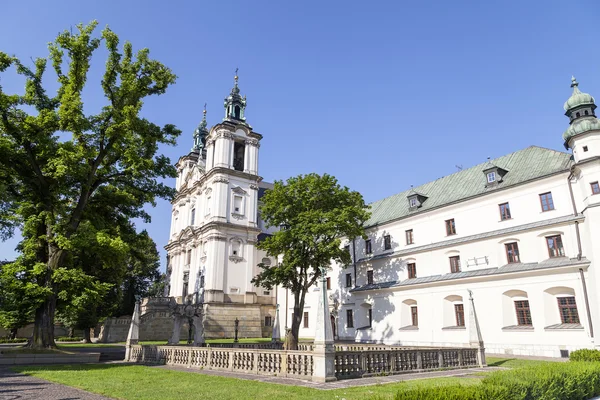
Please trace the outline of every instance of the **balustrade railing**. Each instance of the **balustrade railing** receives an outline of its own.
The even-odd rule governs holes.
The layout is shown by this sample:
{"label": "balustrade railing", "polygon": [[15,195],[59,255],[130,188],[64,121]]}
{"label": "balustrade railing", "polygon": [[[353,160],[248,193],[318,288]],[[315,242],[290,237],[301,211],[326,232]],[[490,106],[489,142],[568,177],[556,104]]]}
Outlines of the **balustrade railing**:
{"label": "balustrade railing", "polygon": [[[271,375],[309,379],[313,376],[314,359],[312,351],[299,350],[295,351],[273,349],[245,348],[165,346],[132,345],[129,349],[129,357],[128,361],[132,362],[202,368],[254,374]],[[456,368],[475,367],[479,365],[478,348],[396,348],[381,346],[336,346],[336,350],[331,356],[334,362],[336,379],[343,379],[379,375],[426,371],[444,368]],[[337,350],[339,347],[347,350]]]}

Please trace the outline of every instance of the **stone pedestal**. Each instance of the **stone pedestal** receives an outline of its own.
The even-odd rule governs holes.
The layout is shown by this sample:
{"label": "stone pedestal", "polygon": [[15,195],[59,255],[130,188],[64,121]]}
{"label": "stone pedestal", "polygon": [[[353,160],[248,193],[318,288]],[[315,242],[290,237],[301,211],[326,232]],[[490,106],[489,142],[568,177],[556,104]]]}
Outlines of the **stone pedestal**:
{"label": "stone pedestal", "polygon": [[326,283],[326,274],[327,270],[321,267],[321,280],[319,302],[317,312],[317,318],[313,351],[313,375],[312,380],[318,382],[328,382],[336,380],[335,373],[335,351],[332,327],[329,316],[329,308]]}

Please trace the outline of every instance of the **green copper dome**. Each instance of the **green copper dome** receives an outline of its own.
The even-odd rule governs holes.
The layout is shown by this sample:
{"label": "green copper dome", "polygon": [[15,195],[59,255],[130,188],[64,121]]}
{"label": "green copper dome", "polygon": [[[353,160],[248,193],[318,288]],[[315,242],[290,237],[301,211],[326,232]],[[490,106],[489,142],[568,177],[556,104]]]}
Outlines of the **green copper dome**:
{"label": "green copper dome", "polygon": [[595,130],[600,130],[600,121],[596,118],[586,118],[588,119],[583,119],[573,122],[565,132],[564,131],[563,137],[565,144],[573,137],[580,134],[590,131]]}
{"label": "green copper dome", "polygon": [[578,83],[574,77],[572,77],[572,82],[571,87],[573,87],[573,92],[571,96],[564,104],[564,110],[567,111],[576,107],[583,105],[587,105],[594,104],[594,98],[590,94],[586,93],[582,93],[578,88]]}

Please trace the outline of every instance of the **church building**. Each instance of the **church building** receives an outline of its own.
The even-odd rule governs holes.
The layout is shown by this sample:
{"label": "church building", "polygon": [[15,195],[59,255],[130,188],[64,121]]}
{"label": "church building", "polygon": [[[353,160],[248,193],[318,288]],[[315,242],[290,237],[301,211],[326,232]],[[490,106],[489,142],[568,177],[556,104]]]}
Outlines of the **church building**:
{"label": "church building", "polygon": [[238,319],[240,337],[253,337],[270,336],[275,312],[275,292],[252,285],[251,280],[259,271],[257,264],[274,262],[255,246],[268,232],[258,214],[258,203],[264,191],[270,187],[258,174],[259,149],[262,135],[254,131],[245,118],[246,98],[241,96],[236,74],[234,86],[224,103],[225,115],[221,123],[207,130],[206,109],[202,121],[194,133],[194,144],[190,153],[180,158],[177,163],[176,196],[173,200],[170,239],[166,246],[168,283],[167,295],[178,298],[181,303],[188,297],[198,296],[202,293],[205,306],[205,334],[207,338],[234,336],[235,320]]}
{"label": "church building", "polygon": [[[336,340],[409,346],[468,346],[474,342],[470,299],[472,295],[487,353],[567,357],[571,350],[596,347],[595,334],[600,331],[600,166],[600,121],[596,118],[594,97],[579,90],[578,82],[572,78],[572,94],[563,107],[570,124],[562,136],[566,152],[531,146],[410,189],[370,204],[372,215],[366,226],[367,239],[345,238],[343,244],[352,257],[351,265],[332,264],[327,277],[330,318]],[[204,292],[207,337],[233,336],[233,320],[238,317],[241,331],[247,337],[269,336],[275,316],[275,304],[279,304],[279,327],[291,328],[294,296],[283,288],[271,291],[252,285],[251,280],[259,271],[257,264],[277,262],[255,247],[258,242],[276,229],[264,226],[257,209],[261,196],[270,186],[257,174],[261,135],[255,132],[245,119],[246,99],[240,95],[237,75],[234,86],[226,100],[224,121],[207,130],[206,114],[194,135],[194,148],[178,161],[177,195],[173,202],[170,239],[167,245],[169,284],[168,295],[180,298]],[[316,285],[307,295],[299,337],[314,337],[320,288]]]}

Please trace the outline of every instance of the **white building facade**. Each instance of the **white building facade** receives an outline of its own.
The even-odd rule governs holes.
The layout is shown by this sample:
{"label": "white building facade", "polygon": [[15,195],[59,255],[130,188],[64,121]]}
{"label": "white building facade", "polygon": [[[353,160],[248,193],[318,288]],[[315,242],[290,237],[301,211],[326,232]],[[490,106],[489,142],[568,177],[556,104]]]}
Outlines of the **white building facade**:
{"label": "white building facade", "polygon": [[177,194],[172,203],[172,214],[170,240],[166,246],[168,285],[165,295],[177,297],[180,302],[198,297],[203,291],[206,317],[205,330],[206,337],[234,337],[235,321],[239,320],[239,337],[253,337],[270,336],[272,323],[275,316],[275,296],[273,291],[254,286],[250,281],[259,271],[258,264],[272,262],[264,253],[256,248],[257,242],[269,232],[259,218],[257,210],[260,196],[270,187],[258,174],[259,147],[262,136],[254,131],[245,118],[246,99],[240,95],[237,75],[234,87],[225,101],[225,117],[222,122],[207,130],[206,109],[202,122],[194,134],[194,146],[189,154],[180,158],[176,165],[178,172],[176,183]]}
{"label": "white building facade", "polygon": [[[573,79],[573,94],[564,105],[571,124],[563,136],[565,146],[572,154],[533,146],[436,180],[371,204],[372,217],[367,223],[367,241],[360,238],[344,241],[354,262],[347,266],[332,264],[328,275],[331,318],[336,338],[349,341],[413,346],[459,346],[472,344],[474,328],[469,318],[469,290],[472,292],[486,351],[490,353],[566,357],[569,351],[596,346],[595,330],[600,331],[600,124],[596,118],[594,98],[579,91],[577,82]],[[308,294],[299,336],[304,339],[314,336],[319,288]],[[281,306],[280,327],[291,327],[293,296],[280,288],[277,301]]]}

